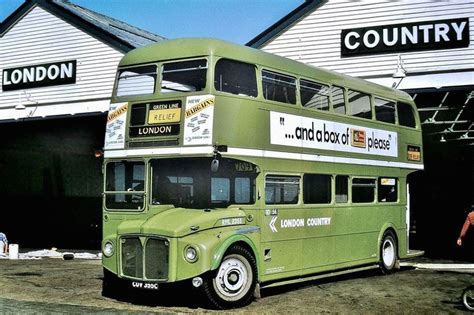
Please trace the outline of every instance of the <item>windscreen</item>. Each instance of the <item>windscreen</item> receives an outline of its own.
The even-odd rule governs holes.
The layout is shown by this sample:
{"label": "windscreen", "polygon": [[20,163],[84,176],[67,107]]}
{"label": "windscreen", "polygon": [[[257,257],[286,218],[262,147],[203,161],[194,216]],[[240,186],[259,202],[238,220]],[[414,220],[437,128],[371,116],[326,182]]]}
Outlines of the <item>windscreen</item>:
{"label": "windscreen", "polygon": [[230,159],[221,159],[219,162],[219,168],[217,172],[211,172],[211,159],[207,158],[196,158],[192,159],[159,159],[151,161],[152,178],[151,187],[151,205],[171,204],[176,207],[197,208],[195,209],[226,207],[232,204],[253,204],[255,201],[255,178],[257,174],[255,166],[251,163]]}
{"label": "windscreen", "polygon": [[106,171],[105,204],[107,209],[127,210],[142,210],[144,206],[145,182],[145,164],[142,162],[123,161],[119,162],[107,162]]}

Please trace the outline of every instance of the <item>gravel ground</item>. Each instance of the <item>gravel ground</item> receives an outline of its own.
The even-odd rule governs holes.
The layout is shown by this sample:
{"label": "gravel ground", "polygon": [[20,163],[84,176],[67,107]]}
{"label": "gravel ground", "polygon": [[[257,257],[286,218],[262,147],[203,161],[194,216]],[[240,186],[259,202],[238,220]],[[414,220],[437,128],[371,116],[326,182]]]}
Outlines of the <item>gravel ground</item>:
{"label": "gravel ground", "polygon": [[[419,269],[405,265],[400,271],[390,275],[382,275],[376,270],[372,270],[300,284],[262,290],[262,298],[243,308],[231,312],[236,313],[349,313],[353,314],[382,313],[426,314],[441,313],[464,313],[460,298],[463,289],[474,282],[474,275],[467,269],[438,271],[430,269]],[[101,296],[102,269],[99,260],[63,260],[59,258],[46,258],[39,260],[0,260],[0,313],[48,313],[52,314],[73,313],[173,313],[216,312],[203,308],[196,294],[188,291],[172,292],[165,296],[155,296],[131,301],[122,301],[106,298]],[[447,263],[422,259],[422,263]]]}

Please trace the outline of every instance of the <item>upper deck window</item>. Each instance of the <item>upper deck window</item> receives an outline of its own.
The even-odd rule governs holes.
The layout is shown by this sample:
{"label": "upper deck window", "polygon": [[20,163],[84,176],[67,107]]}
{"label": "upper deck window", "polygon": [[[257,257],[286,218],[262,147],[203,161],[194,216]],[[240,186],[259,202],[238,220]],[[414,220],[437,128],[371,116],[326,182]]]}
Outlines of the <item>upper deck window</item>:
{"label": "upper deck window", "polygon": [[220,59],[215,66],[215,79],[214,84],[216,90],[233,94],[256,97],[257,95],[257,85],[255,67],[254,65],[236,61],[227,59]]}
{"label": "upper deck window", "polygon": [[178,61],[180,62],[165,63],[162,68],[162,72],[161,93],[186,92],[194,92],[203,90],[206,85],[207,61],[206,59],[198,59],[200,60]]}
{"label": "upper deck window", "polygon": [[404,103],[397,103],[397,108],[399,124],[403,126],[411,127],[415,128],[416,126],[416,121],[414,115],[413,109],[411,108],[413,107],[408,104]]}
{"label": "upper deck window", "polygon": [[305,80],[300,80],[301,100],[302,105],[307,108],[329,111],[329,90],[330,92],[329,86],[322,84]]}
{"label": "upper deck window", "polygon": [[286,75],[268,71],[262,69],[262,74],[263,94],[265,99],[280,102],[292,104],[296,104],[296,78],[291,76]]}
{"label": "upper deck window", "polygon": [[391,101],[383,100],[384,99],[375,98],[375,109],[376,119],[379,121],[395,124],[395,103]]}
{"label": "upper deck window", "polygon": [[369,119],[372,119],[371,107],[370,100],[370,96],[367,94],[351,90],[349,90],[348,98],[350,115],[353,116]]}
{"label": "upper deck window", "polygon": [[346,113],[344,95],[344,89],[340,87],[334,86],[332,86],[331,91],[332,97],[332,101],[333,109],[335,113],[344,114]]}
{"label": "upper deck window", "polygon": [[118,78],[116,95],[120,97],[121,96],[146,95],[155,93],[156,71],[157,68],[154,64],[149,66],[143,66],[125,69],[119,71]]}

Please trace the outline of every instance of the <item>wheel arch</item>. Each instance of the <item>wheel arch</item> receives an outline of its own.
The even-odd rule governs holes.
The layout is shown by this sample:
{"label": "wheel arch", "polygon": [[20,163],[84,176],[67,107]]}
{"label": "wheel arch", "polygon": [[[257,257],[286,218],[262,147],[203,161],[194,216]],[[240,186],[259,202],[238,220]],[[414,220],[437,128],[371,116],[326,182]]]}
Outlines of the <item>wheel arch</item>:
{"label": "wheel arch", "polygon": [[257,249],[255,245],[249,238],[244,235],[232,235],[225,240],[216,250],[213,256],[211,263],[211,270],[214,270],[218,268],[223,258],[228,250],[233,246],[238,245],[248,250],[252,254],[255,259],[257,267],[257,280],[259,280],[259,274],[260,274],[258,269],[260,264],[259,257]]}

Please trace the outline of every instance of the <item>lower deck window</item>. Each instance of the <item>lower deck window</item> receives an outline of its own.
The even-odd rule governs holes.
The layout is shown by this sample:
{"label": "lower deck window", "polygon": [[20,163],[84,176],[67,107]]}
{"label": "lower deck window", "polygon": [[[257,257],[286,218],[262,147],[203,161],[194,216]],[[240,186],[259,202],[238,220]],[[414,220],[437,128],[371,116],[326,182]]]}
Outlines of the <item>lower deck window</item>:
{"label": "lower deck window", "polygon": [[357,203],[369,203],[374,202],[375,198],[375,189],[376,185],[375,183],[375,179],[359,178],[352,178],[352,202]]}
{"label": "lower deck window", "polygon": [[289,176],[266,176],[265,193],[265,200],[266,204],[298,204],[299,184],[299,177]]}
{"label": "lower deck window", "polygon": [[303,188],[304,186],[303,197],[304,203],[309,204],[327,204],[331,203],[331,175],[311,174],[306,174],[303,178]]}
{"label": "lower deck window", "polygon": [[378,201],[381,202],[397,202],[398,198],[398,190],[397,179],[395,178],[379,178],[378,189]]}
{"label": "lower deck window", "polygon": [[337,175],[335,181],[336,204],[337,203],[347,203],[348,201],[348,181],[349,177],[345,175]]}

